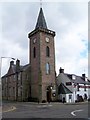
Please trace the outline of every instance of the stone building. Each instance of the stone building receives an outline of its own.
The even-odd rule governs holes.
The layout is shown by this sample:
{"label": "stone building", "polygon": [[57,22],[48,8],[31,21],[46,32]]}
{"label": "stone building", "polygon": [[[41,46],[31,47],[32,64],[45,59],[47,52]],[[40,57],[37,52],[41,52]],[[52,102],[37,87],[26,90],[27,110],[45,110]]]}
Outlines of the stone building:
{"label": "stone building", "polygon": [[15,65],[13,60],[12,62],[11,60],[10,65],[8,72],[2,78],[2,98],[6,100],[26,101],[36,101],[41,102],[58,100],[61,101],[65,98],[65,101],[68,102],[74,102],[77,100],[81,99],[81,95],[84,99],[87,95],[87,99],[90,99],[90,80],[83,74],[82,76],[78,76],[74,74],[70,74],[64,73],[64,69],[60,68],[60,71],[58,76],[56,78],[55,69],[55,47],[54,42],[55,32],[49,29],[48,29],[45,18],[43,13],[43,9],[41,7],[40,9],[35,29],[28,34],[29,42],[29,64],[28,64],[24,66],[20,65],[20,60],[17,60]]}
{"label": "stone building", "polygon": [[20,61],[18,60],[17,59],[16,64],[15,66],[14,61],[12,61],[10,62],[10,66],[8,71],[7,74],[5,74],[2,78],[2,99],[7,100],[11,100],[22,101],[26,101],[30,96],[30,65],[28,64],[24,66],[22,66],[20,65]]}
{"label": "stone building", "polygon": [[54,40],[55,32],[51,30],[48,29],[47,26],[43,12],[42,8],[40,8],[40,10],[36,25],[35,29],[27,35],[30,40],[30,58],[31,72],[31,96],[35,98],[35,97],[39,99],[39,101],[43,101],[44,100],[48,101],[49,100],[53,100],[55,98],[51,92],[49,91],[55,92],[56,87],[55,82],[55,55]]}
{"label": "stone building", "polygon": [[24,100],[26,101],[28,99],[36,99],[40,102],[45,101],[51,101],[55,100],[56,96],[56,83],[55,78],[56,80],[55,71],[55,49],[54,42],[55,32],[51,30],[48,29],[45,18],[43,13],[43,9],[41,7],[40,10],[36,25],[34,30],[28,34],[29,42],[29,64],[24,66],[21,66],[19,60],[16,61],[16,65],[14,65],[13,61],[11,61],[10,66],[10,67],[7,74],[2,77],[2,83],[3,99],[14,100]]}

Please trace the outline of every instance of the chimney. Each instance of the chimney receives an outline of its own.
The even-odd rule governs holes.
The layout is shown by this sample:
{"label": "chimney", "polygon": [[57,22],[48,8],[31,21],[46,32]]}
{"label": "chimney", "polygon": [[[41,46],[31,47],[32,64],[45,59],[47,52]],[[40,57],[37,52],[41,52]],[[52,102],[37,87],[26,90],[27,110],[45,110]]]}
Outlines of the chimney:
{"label": "chimney", "polygon": [[16,61],[16,65],[19,66],[20,66],[20,60],[17,59]]}
{"label": "chimney", "polygon": [[16,62],[16,72],[19,72],[20,68],[20,60],[17,59]]}
{"label": "chimney", "polygon": [[85,80],[86,75],[84,74],[82,74],[82,78]]}
{"label": "chimney", "polygon": [[10,66],[14,65],[14,61],[10,61]]}
{"label": "chimney", "polygon": [[59,73],[64,73],[64,68],[63,70],[60,66]]}

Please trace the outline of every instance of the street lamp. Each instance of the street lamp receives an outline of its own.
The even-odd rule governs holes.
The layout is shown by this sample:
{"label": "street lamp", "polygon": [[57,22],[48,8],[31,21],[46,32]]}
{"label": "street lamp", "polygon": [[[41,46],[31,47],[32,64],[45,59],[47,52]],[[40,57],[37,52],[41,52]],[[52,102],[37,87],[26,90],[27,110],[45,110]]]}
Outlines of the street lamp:
{"label": "street lamp", "polygon": [[1,57],[0,60],[0,87],[1,91],[0,89],[1,94],[0,98],[1,102],[1,108],[2,106],[2,84],[1,79],[1,75],[2,63],[2,59],[10,59],[15,60],[15,58],[9,57]]}
{"label": "street lamp", "polygon": [[52,86],[50,86],[51,91],[52,90]]}

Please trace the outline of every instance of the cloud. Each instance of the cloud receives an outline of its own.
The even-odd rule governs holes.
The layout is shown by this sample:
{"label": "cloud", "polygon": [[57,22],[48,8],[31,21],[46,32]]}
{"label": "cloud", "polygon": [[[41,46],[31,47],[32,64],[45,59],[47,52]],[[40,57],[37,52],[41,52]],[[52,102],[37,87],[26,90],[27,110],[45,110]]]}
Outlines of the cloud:
{"label": "cloud", "polygon": [[[76,3],[70,2],[66,3],[54,2],[49,3],[45,2],[47,3],[43,3],[43,9],[47,24],[48,24],[48,28],[55,31],[56,33],[55,42],[56,68],[57,74],[58,72],[59,67],[63,67],[65,70],[65,72],[78,74],[81,75],[85,68],[85,72],[87,73],[87,59],[88,57],[87,50],[88,34],[87,36],[88,20],[88,4],[86,3],[82,3],[74,2]],[[31,2],[32,3],[27,3],[23,2],[25,3],[2,3],[2,37],[2,41],[0,41],[0,52],[1,56],[12,56],[20,59],[22,64],[24,64],[28,63],[28,55],[29,41],[27,36],[30,31],[34,30],[39,10],[39,3]],[[4,64],[6,65],[2,67],[5,68],[9,65]],[[5,73],[5,69],[4,68],[3,73]]]}
{"label": "cloud", "polygon": [[[21,2],[25,2],[23,3],[28,2],[41,2],[37,0],[1,0],[0,2],[19,2],[17,3]],[[84,2],[85,3],[89,1],[87,0],[53,0],[54,3],[59,2]],[[45,0],[42,2],[48,2],[52,3],[52,0]]]}
{"label": "cloud", "polygon": [[[67,8],[67,4],[67,3],[64,3],[64,4],[60,9],[62,8],[65,9],[59,12],[61,13],[57,12],[62,15],[61,19],[60,19],[59,26],[57,23],[57,29],[56,27],[57,35],[55,40],[56,46],[56,62],[57,64],[56,68],[58,73],[59,66],[64,67],[66,72],[69,73],[75,73],[80,75],[81,74],[84,72],[84,69],[86,70],[85,72],[88,73],[88,53],[87,55],[88,51],[87,45],[88,43],[88,20],[87,3],[86,5],[78,3],[76,3],[71,6],[73,4],[68,4],[69,5]],[[59,18],[55,17],[57,21],[55,22],[58,23],[59,19]],[[62,22],[64,20],[67,22]],[[81,6],[80,8],[78,7]],[[61,24],[64,23],[66,24]]]}

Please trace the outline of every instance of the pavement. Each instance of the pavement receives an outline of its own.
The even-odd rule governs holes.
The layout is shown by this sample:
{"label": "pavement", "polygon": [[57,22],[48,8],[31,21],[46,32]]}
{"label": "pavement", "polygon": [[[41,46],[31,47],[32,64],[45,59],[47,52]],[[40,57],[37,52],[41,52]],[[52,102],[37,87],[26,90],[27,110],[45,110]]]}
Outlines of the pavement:
{"label": "pavement", "polygon": [[39,103],[39,104],[36,102],[10,102],[11,101],[5,102],[3,100],[3,110],[2,117],[5,118],[10,118],[8,117],[15,118],[39,118],[37,117],[42,118],[67,118],[68,115],[68,118],[87,118],[88,114],[88,102],[71,103],[67,104],[67,103],[56,102],[44,103]]}
{"label": "pavement", "polygon": [[85,104],[89,103],[88,104],[90,103],[87,101],[83,101],[85,102],[81,102],[73,103],[64,103],[67,105],[76,105]]}
{"label": "pavement", "polygon": [[5,112],[7,112],[15,110],[17,108],[14,106],[8,105],[4,105],[2,108],[0,105],[0,113]]}
{"label": "pavement", "polygon": [[[3,112],[7,112],[15,110],[16,108],[13,103],[12,107],[11,104],[7,104],[8,102],[6,104],[1,107],[0,105],[0,113]],[[47,103],[49,102],[44,103],[30,102],[24,102],[24,103],[28,104],[27,103],[31,105],[48,105],[59,104],[64,104],[62,102],[53,102]],[[66,105],[78,105],[87,104],[89,102],[87,101],[83,101],[85,102],[72,103],[64,103],[65,106]],[[15,102],[15,104],[19,104],[17,103],[23,104],[23,102]],[[10,103],[10,102],[9,101],[9,103]]]}
{"label": "pavement", "polygon": [[[49,102],[43,103],[31,102],[24,102],[27,103],[34,105],[36,104],[37,106],[37,104],[41,105],[54,104],[59,104],[72,105],[77,105],[90,103],[88,101],[84,101],[84,102],[71,103],[67,103],[57,102],[53,102],[47,103]],[[21,102],[20,101],[20,103],[21,103]]]}

